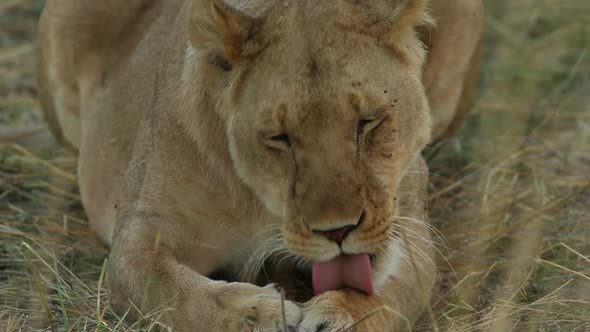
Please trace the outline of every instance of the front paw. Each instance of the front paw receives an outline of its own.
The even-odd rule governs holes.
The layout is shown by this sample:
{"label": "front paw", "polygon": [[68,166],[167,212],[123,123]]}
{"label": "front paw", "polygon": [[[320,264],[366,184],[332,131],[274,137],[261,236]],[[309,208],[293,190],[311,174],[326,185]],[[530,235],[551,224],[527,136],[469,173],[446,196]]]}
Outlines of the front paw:
{"label": "front paw", "polygon": [[303,320],[299,327],[298,332],[320,332],[355,331],[354,326],[356,321],[347,308],[339,299],[342,295],[340,291],[331,291],[315,297],[304,305],[303,314]]}
{"label": "front paw", "polygon": [[291,301],[286,300],[282,303],[280,292],[272,286],[262,287],[258,287],[253,285],[240,283],[230,283],[223,287],[221,294],[216,301],[220,306],[220,310],[218,314],[223,324],[218,328],[211,330],[228,331],[262,331],[283,332],[286,324],[286,332],[296,331],[302,319],[302,311],[300,307]]}
{"label": "front paw", "polygon": [[382,301],[375,295],[370,296],[351,289],[344,289],[335,291],[329,291],[315,297],[305,304],[303,308],[303,319],[297,332],[345,332],[397,331],[395,320],[384,312],[383,308],[385,308]]}

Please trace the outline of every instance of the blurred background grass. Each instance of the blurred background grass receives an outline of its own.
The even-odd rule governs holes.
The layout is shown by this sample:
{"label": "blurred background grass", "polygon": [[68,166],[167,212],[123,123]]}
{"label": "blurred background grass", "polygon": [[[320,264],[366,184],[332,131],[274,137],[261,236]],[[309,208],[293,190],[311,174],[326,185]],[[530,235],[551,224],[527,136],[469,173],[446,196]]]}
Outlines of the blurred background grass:
{"label": "blurred background grass", "polygon": [[[431,315],[426,314],[415,328],[419,331],[590,331],[590,0],[486,0],[486,43],[481,96],[465,127],[439,151],[427,150],[432,172],[430,191],[432,223],[445,235],[439,242],[440,283],[431,305]],[[0,331],[37,330],[105,331],[137,329],[109,310],[101,283],[101,273],[108,251],[96,241],[88,230],[75,183],[75,159],[55,146],[50,136],[43,130],[34,81],[34,46],[36,22],[44,0],[3,0],[0,4]],[[147,330],[157,325],[157,313],[146,314]],[[15,140],[26,145],[26,149],[14,144]]]}

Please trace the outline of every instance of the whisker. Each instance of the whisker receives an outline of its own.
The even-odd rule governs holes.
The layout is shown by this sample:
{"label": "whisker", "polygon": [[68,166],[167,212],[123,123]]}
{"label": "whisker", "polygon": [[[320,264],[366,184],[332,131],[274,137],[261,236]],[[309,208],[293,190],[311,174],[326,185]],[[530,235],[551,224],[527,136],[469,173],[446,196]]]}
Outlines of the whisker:
{"label": "whisker", "polygon": [[[430,263],[435,270],[439,278],[441,277],[441,273],[437,265],[432,258],[428,255],[421,249],[415,245],[407,241],[406,245],[408,249],[409,250],[418,256],[418,258],[421,258],[423,263]],[[412,262],[417,264],[420,265],[420,260],[416,260],[415,257],[411,257],[413,258]],[[419,267],[423,267],[423,264],[422,266]]]}
{"label": "whisker", "polygon": [[[429,241],[425,239],[419,234],[415,231],[405,227],[402,225],[398,225],[403,231],[412,233],[418,236],[419,237],[418,239],[423,241],[425,243],[432,247],[445,262],[454,276],[458,279],[456,272],[451,264],[448,260],[445,254],[442,253],[435,244],[437,243],[435,242]],[[450,252],[450,248],[443,244],[442,244],[445,249],[449,252]],[[413,238],[417,239],[416,238],[406,233],[403,235]],[[440,275],[440,271],[437,265],[437,270],[439,270]],[[431,260],[432,262],[432,259],[428,259]]]}
{"label": "whisker", "polygon": [[446,239],[444,235],[437,229],[429,223],[425,221],[413,218],[400,216],[397,216],[393,218],[395,219],[400,219],[400,220],[413,222],[417,224],[422,225],[426,227],[434,233],[444,245],[448,247],[446,244]]}
{"label": "whisker", "polygon": [[439,174],[429,172],[411,171],[405,171],[401,173],[403,174],[401,175],[410,174],[424,174],[428,175],[432,177],[436,177],[444,179],[449,179]]}
{"label": "whisker", "polygon": [[282,224],[272,224],[264,226],[264,227],[253,234],[252,237],[256,238],[257,237],[261,235],[265,234],[269,232],[280,231],[282,228]]}
{"label": "whisker", "polygon": [[[405,246],[407,250],[403,256],[405,262],[410,264],[415,263],[421,263],[414,259],[414,263],[410,259],[410,254],[415,253],[424,262],[430,262],[437,271],[440,277],[440,272],[436,264],[428,254],[427,254],[420,248],[415,244],[406,240],[401,239],[400,237],[392,236],[396,241]],[[395,244],[391,243],[388,243],[388,248]],[[408,235],[404,233],[404,237]],[[412,252],[408,251],[412,249]]]}
{"label": "whisker", "polygon": [[284,246],[281,233],[277,233],[266,240],[264,244],[257,248],[250,256],[244,267],[240,273],[241,280],[242,279],[252,280],[254,276],[258,274],[263,266],[265,261],[274,254],[280,250],[284,249]]}
{"label": "whisker", "polygon": [[413,238],[421,240],[426,243],[434,247],[435,246],[440,246],[447,250],[447,253],[451,251],[449,247],[442,243],[437,242],[431,239],[427,239],[416,231],[406,227],[403,225],[398,225],[400,224],[396,225],[402,230],[409,232],[415,235],[416,236],[412,236]]}

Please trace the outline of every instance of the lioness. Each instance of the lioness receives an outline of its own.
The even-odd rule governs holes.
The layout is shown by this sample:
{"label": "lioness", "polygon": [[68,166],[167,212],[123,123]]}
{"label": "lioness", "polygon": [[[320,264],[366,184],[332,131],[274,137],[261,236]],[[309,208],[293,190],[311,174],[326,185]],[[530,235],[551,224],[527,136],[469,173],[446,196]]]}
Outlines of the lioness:
{"label": "lioness", "polygon": [[[165,312],[163,319],[177,331],[295,330],[300,331],[337,331],[347,328],[376,308],[388,306],[355,326],[359,331],[392,331],[407,328],[428,303],[435,276],[426,207],[427,169],[420,152],[431,140],[453,132],[471,105],[478,78],[483,9],[479,0],[358,0],[100,0],[48,0],[39,25],[39,91],[46,117],[56,136],[79,154],[80,192],[91,226],[111,248],[106,282],[112,304],[122,313],[137,317],[137,309]],[[283,304],[275,283],[291,290]],[[300,294],[311,287],[316,296]]]}

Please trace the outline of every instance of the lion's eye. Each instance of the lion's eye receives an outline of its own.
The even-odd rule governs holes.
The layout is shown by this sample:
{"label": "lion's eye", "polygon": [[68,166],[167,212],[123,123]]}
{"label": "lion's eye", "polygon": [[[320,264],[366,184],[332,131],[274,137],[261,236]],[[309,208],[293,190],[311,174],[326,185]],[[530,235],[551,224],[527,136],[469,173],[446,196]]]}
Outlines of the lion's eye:
{"label": "lion's eye", "polygon": [[286,133],[282,133],[280,134],[272,135],[267,137],[264,141],[265,144],[270,147],[276,149],[284,150],[288,150],[291,146],[291,142],[289,137]]}
{"label": "lion's eye", "polygon": [[364,140],[364,139],[368,133],[375,129],[383,122],[383,118],[381,116],[380,118],[366,119],[361,119],[358,124],[357,129],[357,136],[359,140],[359,142]]}

